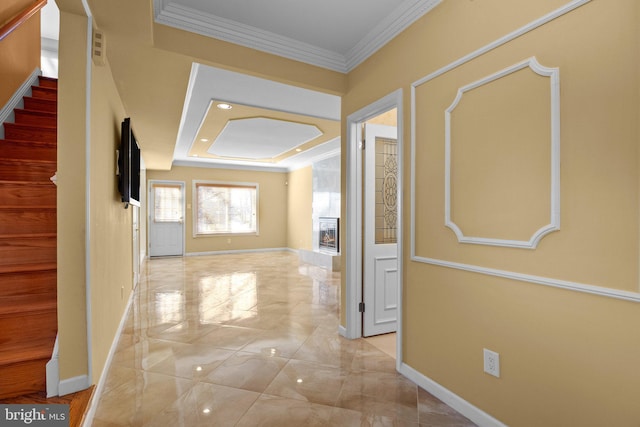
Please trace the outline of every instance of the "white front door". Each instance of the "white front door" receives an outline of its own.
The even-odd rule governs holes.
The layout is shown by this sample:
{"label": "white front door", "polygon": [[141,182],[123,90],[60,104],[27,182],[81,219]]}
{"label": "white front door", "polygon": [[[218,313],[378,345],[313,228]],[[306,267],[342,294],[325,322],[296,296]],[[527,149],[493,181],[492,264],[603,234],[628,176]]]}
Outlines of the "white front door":
{"label": "white front door", "polygon": [[149,256],[179,256],[183,255],[184,240],[184,183],[180,182],[150,182],[149,213]]}
{"label": "white front door", "polygon": [[365,124],[364,173],[364,209],[363,292],[364,309],[363,318],[363,337],[386,333],[395,332],[397,327],[398,284],[397,235],[398,208],[397,203],[398,180],[397,131],[396,127],[370,124]]}

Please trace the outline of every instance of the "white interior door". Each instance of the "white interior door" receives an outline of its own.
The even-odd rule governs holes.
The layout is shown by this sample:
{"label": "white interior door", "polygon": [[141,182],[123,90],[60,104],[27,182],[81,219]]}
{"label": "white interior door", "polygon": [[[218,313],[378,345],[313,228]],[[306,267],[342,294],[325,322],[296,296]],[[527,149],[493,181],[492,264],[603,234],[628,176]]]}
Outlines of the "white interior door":
{"label": "white interior door", "polygon": [[398,181],[397,127],[366,124],[365,129],[363,212],[364,210],[363,287],[364,312],[363,317],[363,337],[386,333],[395,332],[397,327],[398,285],[397,234],[398,209],[397,202]]}
{"label": "white interior door", "polygon": [[150,190],[149,205],[149,256],[179,256],[183,255],[184,239],[184,183],[180,182],[154,182],[152,181],[149,186]]}

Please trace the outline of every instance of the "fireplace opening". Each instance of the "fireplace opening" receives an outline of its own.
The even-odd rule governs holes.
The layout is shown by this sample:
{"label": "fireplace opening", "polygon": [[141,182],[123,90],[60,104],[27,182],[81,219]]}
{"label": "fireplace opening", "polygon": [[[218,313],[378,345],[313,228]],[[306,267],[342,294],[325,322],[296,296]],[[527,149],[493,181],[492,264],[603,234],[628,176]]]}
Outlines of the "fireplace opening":
{"label": "fireplace opening", "polygon": [[335,217],[319,217],[319,250],[334,253],[339,253],[339,218]]}

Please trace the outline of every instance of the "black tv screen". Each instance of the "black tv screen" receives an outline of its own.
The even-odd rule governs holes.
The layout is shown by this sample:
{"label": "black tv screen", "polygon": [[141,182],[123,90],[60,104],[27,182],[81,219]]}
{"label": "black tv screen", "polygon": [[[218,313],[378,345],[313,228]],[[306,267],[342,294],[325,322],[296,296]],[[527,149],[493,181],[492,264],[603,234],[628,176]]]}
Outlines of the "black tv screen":
{"label": "black tv screen", "polygon": [[131,204],[136,206],[140,206],[140,150],[133,132],[130,118],[126,118],[122,123],[121,130],[121,141],[118,159],[119,175],[119,189],[121,196],[121,200],[125,205],[125,209]]}

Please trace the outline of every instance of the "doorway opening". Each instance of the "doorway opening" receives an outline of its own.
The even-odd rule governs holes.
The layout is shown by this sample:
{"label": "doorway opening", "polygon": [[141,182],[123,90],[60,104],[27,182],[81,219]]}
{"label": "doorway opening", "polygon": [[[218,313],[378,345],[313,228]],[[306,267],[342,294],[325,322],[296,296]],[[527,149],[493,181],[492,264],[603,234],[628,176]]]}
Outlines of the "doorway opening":
{"label": "doorway opening", "polygon": [[402,314],[402,179],[403,170],[402,127],[402,90],[398,90],[347,117],[347,154],[346,223],[346,290],[345,303],[346,325],[341,332],[347,339],[396,332],[396,363],[398,367],[401,362]]}

